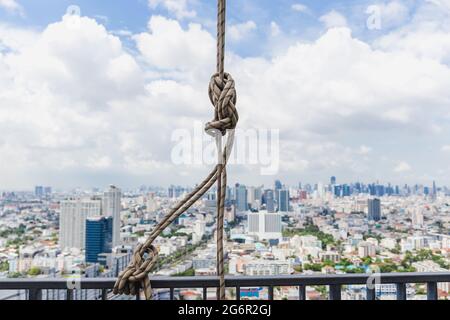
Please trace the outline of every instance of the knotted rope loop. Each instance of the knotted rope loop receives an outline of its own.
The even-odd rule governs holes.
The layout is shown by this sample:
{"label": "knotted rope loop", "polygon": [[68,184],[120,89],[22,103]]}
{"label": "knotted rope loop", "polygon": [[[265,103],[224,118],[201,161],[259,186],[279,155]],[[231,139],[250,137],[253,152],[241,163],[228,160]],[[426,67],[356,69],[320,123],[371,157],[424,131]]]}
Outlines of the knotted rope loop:
{"label": "knotted rope loop", "polygon": [[138,293],[142,288],[147,299],[150,299],[151,293],[150,281],[149,280],[148,275],[155,264],[158,256],[158,251],[153,245],[147,246],[143,244],[139,244],[136,248],[132,257],[130,264],[120,273],[119,278],[113,291],[114,294],[119,294],[134,295]]}
{"label": "knotted rope loop", "polygon": [[235,87],[235,83],[231,75],[224,72],[223,81],[219,73],[215,73],[211,78],[209,86],[209,97],[211,102],[215,109],[215,117],[213,121],[207,123],[205,127],[205,131],[208,132],[220,131],[224,137],[226,134],[226,130],[230,130],[235,129],[239,119],[238,113],[236,108],[237,96]]}

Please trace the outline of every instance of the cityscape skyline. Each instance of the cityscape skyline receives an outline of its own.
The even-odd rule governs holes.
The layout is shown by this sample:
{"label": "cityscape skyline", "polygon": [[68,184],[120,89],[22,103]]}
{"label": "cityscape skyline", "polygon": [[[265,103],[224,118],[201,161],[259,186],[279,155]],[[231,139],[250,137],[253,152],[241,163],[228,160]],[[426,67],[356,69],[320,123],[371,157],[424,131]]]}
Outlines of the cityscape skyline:
{"label": "cityscape skyline", "polygon": [[[340,184],[339,176],[330,176],[327,184],[313,186],[304,184],[289,188],[280,180],[274,180],[270,186],[250,186],[237,183],[225,189],[225,244],[227,273],[236,276],[271,276],[336,274],[372,273],[381,278],[387,273],[436,272],[449,272],[450,237],[449,233],[450,189],[432,184],[430,188],[414,186],[403,189],[376,184]],[[50,186],[36,186],[33,192],[17,193],[0,192],[0,278],[53,278],[57,280],[75,274],[82,278],[114,278],[129,263],[136,245],[144,242],[167,213],[191,188],[176,186],[154,189],[144,187],[126,192],[118,186],[109,185],[100,189],[81,192],[58,193]],[[161,257],[152,272],[151,279],[160,276],[216,276],[216,193],[212,190],[201,197],[193,206],[179,215],[154,242]],[[382,300],[395,298],[397,291],[395,284],[375,284],[375,298]],[[342,296],[351,300],[369,299],[367,289],[356,286],[342,287]],[[267,289],[241,289],[241,300],[267,299]],[[425,299],[425,292],[422,284],[408,284],[406,293],[408,299]],[[309,300],[321,300],[327,297],[327,290],[318,286],[308,286],[305,293]],[[274,289],[274,295],[280,299],[290,299],[299,293],[297,287]],[[438,283],[436,297],[448,299],[450,292],[450,283]],[[179,297],[201,299],[203,290],[174,291]],[[74,294],[76,300],[99,299],[96,289]],[[67,291],[47,290],[45,299],[51,300],[64,298]],[[169,290],[160,289],[154,291],[154,299],[167,300]],[[1,298],[21,298],[22,292],[7,291]]]}
{"label": "cityscape skyline", "polygon": [[[432,191],[433,187],[441,189],[450,188],[450,184],[440,184],[434,180],[433,180],[428,183],[418,183],[418,182],[410,184],[405,182],[401,183],[394,183],[387,181],[366,181],[358,180],[352,181],[346,180],[342,181],[334,176],[330,176],[328,180],[324,179],[316,182],[300,181],[292,183],[283,183],[283,186],[290,188],[297,188],[299,184],[303,186],[308,185],[313,187],[321,184],[324,186],[333,184],[331,179],[335,178],[336,185],[353,185],[359,183],[367,186],[372,184],[379,185],[397,187],[405,187],[403,186],[413,187],[417,186],[429,188]],[[37,193],[35,188],[42,189],[42,195],[46,193],[45,188],[49,192],[55,191],[60,192],[70,192],[76,190],[84,191],[103,190],[105,186],[118,185],[117,183],[110,183],[103,186],[95,185],[80,187],[82,186],[74,186],[67,188],[63,188],[56,186],[52,186],[45,184],[35,184],[35,185],[20,189],[13,189],[3,188],[0,185],[0,192],[32,192]],[[134,191],[143,187],[153,189],[153,188],[166,189],[174,186],[178,187],[189,188],[193,187],[197,184],[189,184],[169,183],[160,185],[152,184],[142,184],[131,186],[126,186],[120,185],[120,187],[123,191]],[[254,187],[263,186],[266,188],[273,187],[276,181],[282,181],[278,178],[272,178],[271,183],[246,183],[241,181],[233,183],[229,181],[227,186],[233,186],[236,184],[240,184]],[[214,185],[211,189],[215,189]]]}

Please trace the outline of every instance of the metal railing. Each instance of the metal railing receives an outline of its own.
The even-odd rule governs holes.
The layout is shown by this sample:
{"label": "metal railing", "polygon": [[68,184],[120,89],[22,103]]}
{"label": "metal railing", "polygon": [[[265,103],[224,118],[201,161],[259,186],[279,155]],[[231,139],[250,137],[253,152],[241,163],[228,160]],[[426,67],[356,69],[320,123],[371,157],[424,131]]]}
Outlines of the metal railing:
{"label": "metal railing", "polygon": [[[297,275],[275,276],[227,276],[225,280],[226,288],[236,288],[236,300],[241,299],[241,288],[266,287],[268,291],[268,300],[274,300],[274,287],[298,287],[298,300],[306,300],[306,286],[329,286],[328,294],[330,300],[341,300],[341,290],[344,285],[359,285],[366,286],[367,300],[376,300],[375,286],[367,284],[374,278],[374,274],[329,274],[327,275]],[[54,290],[61,291],[65,293],[52,298],[60,298],[68,300],[73,300],[76,294],[80,299],[108,300],[114,297],[111,292],[116,278],[81,278],[72,283],[70,279],[52,278],[35,278],[33,279],[0,279],[0,290],[14,290],[23,291],[24,299],[35,300],[49,299],[49,291]],[[420,284],[424,283],[427,287],[427,300],[438,300],[438,283],[445,282],[450,282],[450,272],[441,272],[437,273],[389,273],[379,274],[376,283],[381,284],[396,284],[396,299],[401,300],[407,300],[406,285],[415,283]],[[174,299],[176,289],[185,289],[190,288],[203,289],[203,299],[207,299],[208,288],[216,288],[220,285],[218,278],[207,276],[203,277],[198,276],[194,277],[151,277],[152,288],[169,290],[170,301]],[[83,290],[90,290],[91,296],[80,294]],[[136,299],[140,300],[140,295],[136,295]]]}

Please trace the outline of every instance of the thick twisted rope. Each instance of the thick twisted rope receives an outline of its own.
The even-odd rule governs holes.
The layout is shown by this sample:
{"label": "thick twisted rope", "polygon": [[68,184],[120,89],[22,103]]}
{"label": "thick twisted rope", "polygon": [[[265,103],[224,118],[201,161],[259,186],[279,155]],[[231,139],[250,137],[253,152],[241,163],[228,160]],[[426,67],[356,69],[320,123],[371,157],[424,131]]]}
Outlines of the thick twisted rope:
{"label": "thick twisted rope", "polygon": [[[137,295],[142,288],[147,300],[151,299],[152,292],[149,274],[156,263],[158,255],[158,251],[153,245],[154,240],[177,218],[203,196],[217,180],[217,273],[219,277],[218,299],[225,300],[223,239],[224,209],[227,180],[226,165],[233,146],[235,129],[239,118],[236,107],[236,93],[234,80],[229,74],[224,72],[225,44],[226,0],[218,0],[217,49],[217,73],[212,76],[209,86],[209,98],[215,109],[214,119],[206,124],[205,129],[209,134],[215,136],[218,150],[218,163],[209,175],[191,192],[185,198],[172,208],[168,214],[162,219],[152,231],[145,243],[137,245],[130,263],[119,275],[113,290],[113,294]],[[226,144],[222,151],[222,136],[227,135],[229,129]]]}

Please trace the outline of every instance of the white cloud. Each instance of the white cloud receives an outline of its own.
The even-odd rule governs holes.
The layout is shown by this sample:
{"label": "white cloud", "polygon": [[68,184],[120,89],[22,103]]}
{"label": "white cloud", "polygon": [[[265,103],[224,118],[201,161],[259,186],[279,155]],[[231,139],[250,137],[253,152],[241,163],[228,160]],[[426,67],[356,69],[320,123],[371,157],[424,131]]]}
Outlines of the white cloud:
{"label": "white cloud", "polygon": [[368,155],[372,150],[373,149],[365,145],[362,145],[359,147],[358,154],[363,155]]}
{"label": "white cloud", "polygon": [[24,15],[24,11],[22,6],[15,0],[0,0],[0,7],[4,8],[5,9],[9,12],[13,13],[17,13],[21,15]]}
{"label": "white cloud", "polygon": [[409,17],[409,8],[405,4],[400,1],[390,1],[392,2],[384,3],[380,4],[381,22],[381,28],[389,28],[394,26],[398,26],[405,22]]}
{"label": "white cloud", "polygon": [[305,5],[300,3],[296,3],[291,6],[292,10],[299,12],[305,13],[309,13],[310,12],[309,8]]}
{"label": "white cloud", "polygon": [[168,12],[174,15],[177,19],[192,18],[196,16],[197,14],[195,10],[189,10],[188,8],[189,4],[189,0],[148,0],[150,8],[154,9],[159,6],[163,6]]}
{"label": "white cloud", "polygon": [[447,22],[450,18],[450,7],[444,7],[447,2],[435,0],[433,4],[428,0],[423,6],[419,7],[408,23],[377,39],[374,43],[376,47],[386,51],[405,51],[415,55],[421,58],[436,60],[443,63],[450,64],[450,27]]}
{"label": "white cloud", "polygon": [[394,169],[394,172],[400,173],[407,172],[412,170],[412,167],[406,162],[402,161],[397,164]]}
{"label": "white cloud", "polygon": [[228,35],[231,41],[240,41],[245,38],[249,36],[251,33],[257,29],[257,26],[255,22],[250,20],[246,22],[229,26],[228,29]]}
{"label": "white cloud", "polygon": [[215,54],[215,41],[213,36],[203,29],[201,25],[192,23],[188,25],[188,29],[184,30],[177,21],[168,19],[161,16],[152,16],[149,23],[149,32],[139,34],[134,37],[140,52],[147,63],[151,66],[158,69],[177,71],[201,70],[208,69],[208,75],[214,64]]}
{"label": "white cloud", "polygon": [[270,24],[270,34],[273,38],[274,37],[278,36],[281,32],[281,30],[279,26],[276,22],[272,21]]}
{"label": "white cloud", "polygon": [[347,26],[347,21],[345,17],[340,13],[334,10],[333,10],[320,17],[319,20],[320,21],[324,24],[326,28],[343,27]]}
{"label": "white cloud", "polygon": [[424,1],[430,3],[439,7],[444,7],[444,9],[446,9],[450,10],[450,0],[426,0]]}
{"label": "white cloud", "polygon": [[450,152],[450,145],[444,145],[443,147],[442,145],[441,151],[444,152]]}

